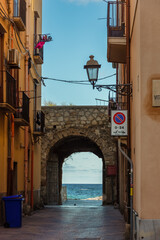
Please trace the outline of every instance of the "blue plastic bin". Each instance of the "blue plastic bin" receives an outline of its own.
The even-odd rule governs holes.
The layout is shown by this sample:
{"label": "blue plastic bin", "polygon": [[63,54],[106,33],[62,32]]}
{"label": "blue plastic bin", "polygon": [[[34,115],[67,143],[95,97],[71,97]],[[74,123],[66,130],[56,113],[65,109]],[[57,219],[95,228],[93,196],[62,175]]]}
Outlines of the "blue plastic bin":
{"label": "blue plastic bin", "polygon": [[5,221],[4,225],[5,227],[9,227],[14,228],[23,226],[22,225],[22,206],[23,196],[21,195],[15,195],[11,196],[3,197],[2,199],[5,203]]}

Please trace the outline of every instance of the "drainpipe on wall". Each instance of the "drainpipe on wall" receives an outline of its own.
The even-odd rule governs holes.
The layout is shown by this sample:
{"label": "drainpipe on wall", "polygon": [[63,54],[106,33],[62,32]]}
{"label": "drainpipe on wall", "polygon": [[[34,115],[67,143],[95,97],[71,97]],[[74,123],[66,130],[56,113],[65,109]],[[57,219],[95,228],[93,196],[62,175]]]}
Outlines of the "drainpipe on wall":
{"label": "drainpipe on wall", "polygon": [[11,114],[9,114],[8,121],[8,168],[7,173],[8,171],[7,176],[7,195],[9,196],[13,194],[13,178],[14,162],[14,117],[13,113]]}
{"label": "drainpipe on wall", "polygon": [[7,161],[8,159],[7,168],[7,196],[13,195],[12,194],[12,178],[11,163],[11,114],[9,114],[8,117],[8,157]]}
{"label": "drainpipe on wall", "polygon": [[130,240],[133,240],[133,163],[130,157],[122,150],[121,146],[120,137],[118,140],[118,146],[119,150],[127,160],[129,162],[130,166],[130,208],[129,206],[130,210]]}
{"label": "drainpipe on wall", "polygon": [[[28,202],[28,147],[29,141],[28,143],[29,138],[28,127],[25,127],[24,140],[25,145],[24,154],[24,182],[25,188],[24,186],[25,194],[25,203],[27,206]],[[26,56],[25,59],[25,80],[25,90],[28,94],[29,96],[29,82],[28,65],[28,56]],[[28,34],[29,28],[28,30],[29,25],[28,20],[29,22],[28,11],[28,6],[27,4],[26,13],[27,11],[26,18],[26,49],[30,48],[29,47],[29,41]]]}
{"label": "drainpipe on wall", "polygon": [[[127,71],[127,84],[130,84],[130,0],[126,0],[126,34],[127,48],[126,55]],[[128,132],[127,145],[129,152],[129,156],[130,154],[131,147],[130,136],[130,96],[128,93],[127,97],[127,101],[128,117]]]}
{"label": "drainpipe on wall", "polygon": [[24,150],[24,185],[25,199],[25,203],[27,206],[28,202],[28,127],[25,127],[24,138],[24,147],[25,145]]}
{"label": "drainpipe on wall", "polygon": [[[12,186],[13,180],[13,171],[14,165],[13,167],[14,157],[14,116],[13,114],[9,114],[8,117],[8,163],[7,186],[7,195],[12,195],[13,193],[13,184]],[[13,48],[13,27],[10,22],[8,25],[8,49]],[[7,0],[8,12],[9,19],[11,16],[11,1],[9,0]]]}
{"label": "drainpipe on wall", "polygon": [[15,164],[13,164],[14,160],[14,116],[15,115],[11,114],[11,162],[10,163],[11,171],[13,171],[14,167],[13,165]]}
{"label": "drainpipe on wall", "polygon": [[[24,182],[25,188],[24,186],[25,196],[25,203],[27,206],[28,202],[28,143],[29,145],[28,138],[28,127],[25,127],[24,138],[24,147],[25,145],[24,150]],[[25,89],[28,94],[29,87],[28,89],[28,85],[29,78],[28,73],[28,60],[26,60],[26,70],[25,68],[26,74],[26,81],[25,83],[26,85]]]}
{"label": "drainpipe on wall", "polygon": [[34,145],[32,142],[31,155],[31,196],[30,203],[32,210],[33,208],[33,174],[34,160]]}
{"label": "drainpipe on wall", "polygon": [[[117,147],[116,145],[117,151],[116,149],[117,164],[117,203],[119,203],[119,166],[118,151],[118,143],[116,143]],[[118,86],[119,81],[118,70],[118,63],[116,63],[116,87],[117,85]],[[118,96],[118,87],[117,87],[116,88],[116,105],[118,106],[119,99]]]}
{"label": "drainpipe on wall", "polygon": [[[25,127],[24,138],[24,147],[25,145],[24,150],[24,183],[25,199],[25,203],[27,206],[28,202],[28,143],[29,145],[28,140],[28,127]],[[28,94],[29,87],[28,89],[28,86],[29,77],[28,74],[28,61],[27,56],[25,60],[26,62],[26,66],[25,70],[26,72],[25,76],[26,74],[25,89]]]}
{"label": "drainpipe on wall", "polygon": [[[8,46],[10,50],[11,44],[11,29],[10,28],[11,24],[9,21],[8,26]],[[11,3],[11,0],[7,0],[8,10],[8,15],[10,19],[11,17],[11,5],[10,7]]]}
{"label": "drainpipe on wall", "polygon": [[[14,116],[12,112],[11,117],[11,171],[13,171],[14,167],[14,162],[13,164],[14,160]],[[10,39],[11,43],[11,47],[13,50],[13,27],[11,24]],[[10,1],[9,2],[9,11],[11,15]],[[12,72],[13,74],[13,69]]]}
{"label": "drainpipe on wall", "polygon": [[[127,84],[130,84],[130,0],[126,0],[126,39],[127,45],[126,54],[127,72]],[[131,156],[131,121],[130,104],[130,95],[127,95],[127,101],[128,119],[128,130],[127,147],[129,159]],[[128,184],[128,197],[130,200],[131,202],[130,195],[130,187]],[[133,199],[131,203],[130,201],[130,207],[133,203]],[[130,216],[132,215],[131,211],[132,211],[130,208]],[[130,181],[130,177],[128,177],[128,181]],[[129,218],[131,219],[129,220],[133,222],[133,219]],[[133,232],[133,228],[132,231],[130,232]],[[133,206],[132,207],[133,209]],[[130,223],[131,225],[131,222]]]}

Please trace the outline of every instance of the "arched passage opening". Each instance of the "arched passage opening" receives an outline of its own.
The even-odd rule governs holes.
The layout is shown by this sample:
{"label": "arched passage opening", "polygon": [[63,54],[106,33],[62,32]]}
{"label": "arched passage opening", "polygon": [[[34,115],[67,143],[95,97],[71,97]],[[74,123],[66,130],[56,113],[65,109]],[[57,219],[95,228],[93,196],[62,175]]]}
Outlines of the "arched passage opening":
{"label": "arched passage opening", "polygon": [[75,153],[70,156],[64,161],[62,171],[62,186],[63,184],[61,196],[62,194],[62,203],[66,205],[73,206],[71,205],[90,206],[98,206],[102,205],[102,195],[103,177],[102,179],[103,173],[103,164],[102,159],[98,157],[94,154],[90,152],[82,152],[80,153]]}
{"label": "arched passage opening", "polygon": [[[57,106],[53,107],[45,107],[43,108],[46,118],[46,133],[42,138],[41,172],[41,198],[45,205],[52,201],[55,205],[61,203],[60,195],[62,183],[62,165],[65,159],[73,153],[80,152],[91,152],[101,158],[103,163],[103,205],[111,204],[117,201],[118,191],[118,179],[117,148],[115,140],[110,133],[110,124],[108,116],[108,111],[106,107],[90,106],[68,106],[60,107]],[[49,199],[52,195],[54,199]],[[114,169],[114,175],[112,170],[112,169]]]}
{"label": "arched passage opening", "polygon": [[[89,152],[93,153],[97,156],[102,159],[103,171],[105,167],[103,155],[101,150],[97,145],[97,144],[87,137],[81,136],[69,136],[60,140],[52,147],[51,147],[48,158],[46,170],[47,170],[46,177],[46,192],[47,198],[46,200],[47,204],[62,204],[62,199],[61,195],[62,187],[62,167],[65,160],[69,156],[74,153],[85,152]],[[104,195],[105,187],[105,178],[104,173],[102,178],[103,188],[103,193]]]}

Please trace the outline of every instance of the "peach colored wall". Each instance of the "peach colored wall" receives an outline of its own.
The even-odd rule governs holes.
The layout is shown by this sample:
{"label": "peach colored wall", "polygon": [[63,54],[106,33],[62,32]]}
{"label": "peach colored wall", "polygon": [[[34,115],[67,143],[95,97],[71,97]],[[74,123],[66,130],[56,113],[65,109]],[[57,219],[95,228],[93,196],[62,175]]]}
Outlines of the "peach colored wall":
{"label": "peach colored wall", "polygon": [[[159,125],[160,121],[160,108],[152,108],[152,88],[151,83],[152,79],[160,78],[160,69],[159,65],[160,61],[160,17],[159,13],[160,7],[160,2],[156,0],[147,0],[143,1],[139,1],[137,11],[135,24],[131,41],[131,80],[133,83],[132,116],[132,158],[134,162],[134,207],[138,212],[140,218],[145,219],[160,219],[160,208],[159,204],[160,194],[157,187],[160,181],[160,159],[159,161],[160,149],[159,139],[160,133],[160,129]],[[132,6],[135,4],[131,3],[131,17],[133,17],[133,11]]]}
{"label": "peach colored wall", "polygon": [[[131,32],[133,31],[131,38],[131,50],[130,55],[131,53],[130,64],[131,68],[130,69],[130,80],[132,84],[133,88],[133,95],[131,98],[131,142],[132,154],[132,158],[134,165],[134,209],[138,212],[140,211],[141,205],[141,200],[140,202],[141,194],[141,164],[139,160],[140,158],[141,160],[141,149],[140,145],[141,133],[140,128],[141,130],[141,96],[140,98],[141,90],[140,83],[141,79],[140,68],[140,9],[138,5],[137,12],[135,12],[135,3],[136,1],[131,2],[131,27],[130,25]],[[135,21],[134,23],[133,21],[134,15],[136,16]]]}
{"label": "peach colored wall", "polygon": [[[152,94],[151,79],[156,78],[160,78],[160,70],[159,66],[160,58],[160,43],[159,45],[160,37],[160,25],[159,27],[160,17],[159,13],[160,7],[160,2],[156,0],[152,1],[147,0],[147,3],[142,0],[141,4],[141,57],[142,55],[141,62],[142,86],[142,123],[143,121],[142,130],[142,143],[144,142],[142,149],[142,165],[144,169],[142,173],[142,193],[142,218],[160,218],[160,210],[159,203],[160,195],[157,186],[160,180],[160,171],[159,156],[160,150],[159,143],[160,129],[158,126],[160,122],[160,108],[152,108]],[[145,64],[143,64],[143,60],[145,60]]]}

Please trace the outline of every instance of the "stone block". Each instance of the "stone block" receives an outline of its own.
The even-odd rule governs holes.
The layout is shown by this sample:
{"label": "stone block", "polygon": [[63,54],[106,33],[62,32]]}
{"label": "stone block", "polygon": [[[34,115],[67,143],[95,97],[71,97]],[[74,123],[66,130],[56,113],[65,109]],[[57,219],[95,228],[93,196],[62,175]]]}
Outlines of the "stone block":
{"label": "stone block", "polygon": [[141,219],[137,217],[136,221],[137,225],[137,230],[138,230],[137,232],[138,236],[137,236],[138,238],[136,239],[140,239],[151,240],[156,239],[158,240],[160,235],[160,219],[152,219],[144,220],[146,219]]}

